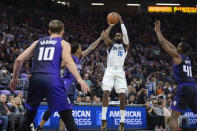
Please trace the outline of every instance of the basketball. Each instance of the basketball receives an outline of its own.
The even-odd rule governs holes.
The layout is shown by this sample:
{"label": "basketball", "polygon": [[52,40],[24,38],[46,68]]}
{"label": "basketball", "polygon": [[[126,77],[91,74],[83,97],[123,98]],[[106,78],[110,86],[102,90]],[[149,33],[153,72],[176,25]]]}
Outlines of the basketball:
{"label": "basketball", "polygon": [[113,12],[112,12],[108,14],[107,19],[108,24],[117,24],[119,22],[119,18],[117,13]]}

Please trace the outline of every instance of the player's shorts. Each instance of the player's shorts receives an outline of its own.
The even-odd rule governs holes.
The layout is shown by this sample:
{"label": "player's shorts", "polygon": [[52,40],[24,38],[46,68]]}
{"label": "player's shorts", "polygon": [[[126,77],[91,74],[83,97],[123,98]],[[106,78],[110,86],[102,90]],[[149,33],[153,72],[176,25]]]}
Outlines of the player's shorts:
{"label": "player's shorts", "polygon": [[102,83],[102,89],[103,91],[107,91],[111,92],[112,88],[114,87],[116,91],[116,93],[126,93],[127,89],[127,84],[125,76],[125,71],[121,68],[114,68],[110,67],[110,68],[108,67],[105,71],[105,72]]}
{"label": "player's shorts", "polygon": [[48,74],[38,73],[34,73],[30,79],[27,98],[26,103],[26,105],[29,110],[36,110],[40,104],[43,98],[47,98],[48,105],[51,113],[57,111],[69,110],[72,109],[71,104],[70,106],[69,100],[66,94],[66,90],[65,90],[63,81],[61,77],[57,75]]}
{"label": "player's shorts", "polygon": [[187,108],[189,108],[195,113],[197,113],[197,85],[193,83],[182,83],[184,84],[180,84],[177,88],[175,97],[171,106],[171,109],[183,113],[185,112]]}
{"label": "player's shorts", "polygon": [[73,82],[72,80],[65,78],[63,78],[65,90],[66,90],[66,94],[69,98],[71,106],[73,107],[74,105],[74,101],[76,86],[76,82]]}

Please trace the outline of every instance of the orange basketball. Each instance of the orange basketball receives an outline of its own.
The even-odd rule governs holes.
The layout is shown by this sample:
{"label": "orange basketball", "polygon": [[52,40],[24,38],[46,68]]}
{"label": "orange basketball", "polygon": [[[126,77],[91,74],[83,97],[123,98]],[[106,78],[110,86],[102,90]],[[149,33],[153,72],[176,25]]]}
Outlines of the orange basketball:
{"label": "orange basketball", "polygon": [[112,12],[108,14],[107,19],[108,24],[117,24],[119,22],[119,18],[117,13],[113,12]]}

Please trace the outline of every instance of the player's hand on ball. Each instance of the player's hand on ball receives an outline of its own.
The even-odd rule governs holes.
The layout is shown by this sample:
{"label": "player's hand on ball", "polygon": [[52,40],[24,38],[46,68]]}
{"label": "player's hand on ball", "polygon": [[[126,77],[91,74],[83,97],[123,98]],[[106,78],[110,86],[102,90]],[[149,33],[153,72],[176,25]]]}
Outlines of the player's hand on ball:
{"label": "player's hand on ball", "polygon": [[156,20],[156,22],[154,22],[155,28],[154,27],[155,32],[161,31],[160,30],[161,25],[160,20]]}
{"label": "player's hand on ball", "polygon": [[17,88],[16,87],[19,83],[19,82],[18,78],[13,78],[10,83],[10,90],[13,91]]}
{"label": "player's hand on ball", "polygon": [[118,12],[117,14],[120,22],[122,25],[123,21],[121,16]]}
{"label": "player's hand on ball", "polygon": [[78,81],[81,87],[81,89],[86,95],[89,91],[90,93],[90,88],[88,86],[83,80],[79,80],[81,81]]}

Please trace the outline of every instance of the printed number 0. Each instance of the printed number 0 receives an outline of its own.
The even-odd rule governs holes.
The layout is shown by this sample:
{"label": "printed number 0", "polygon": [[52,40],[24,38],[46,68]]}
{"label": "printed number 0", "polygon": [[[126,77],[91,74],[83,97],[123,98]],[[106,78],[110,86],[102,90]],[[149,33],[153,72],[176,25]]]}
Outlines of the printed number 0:
{"label": "printed number 0", "polygon": [[40,48],[39,49],[39,54],[38,59],[39,61],[44,60],[45,61],[49,60],[53,60],[55,49],[54,47],[45,47],[47,48],[42,47]]}
{"label": "printed number 0", "polygon": [[118,51],[118,56],[122,56],[121,57],[123,56],[123,51]]}

